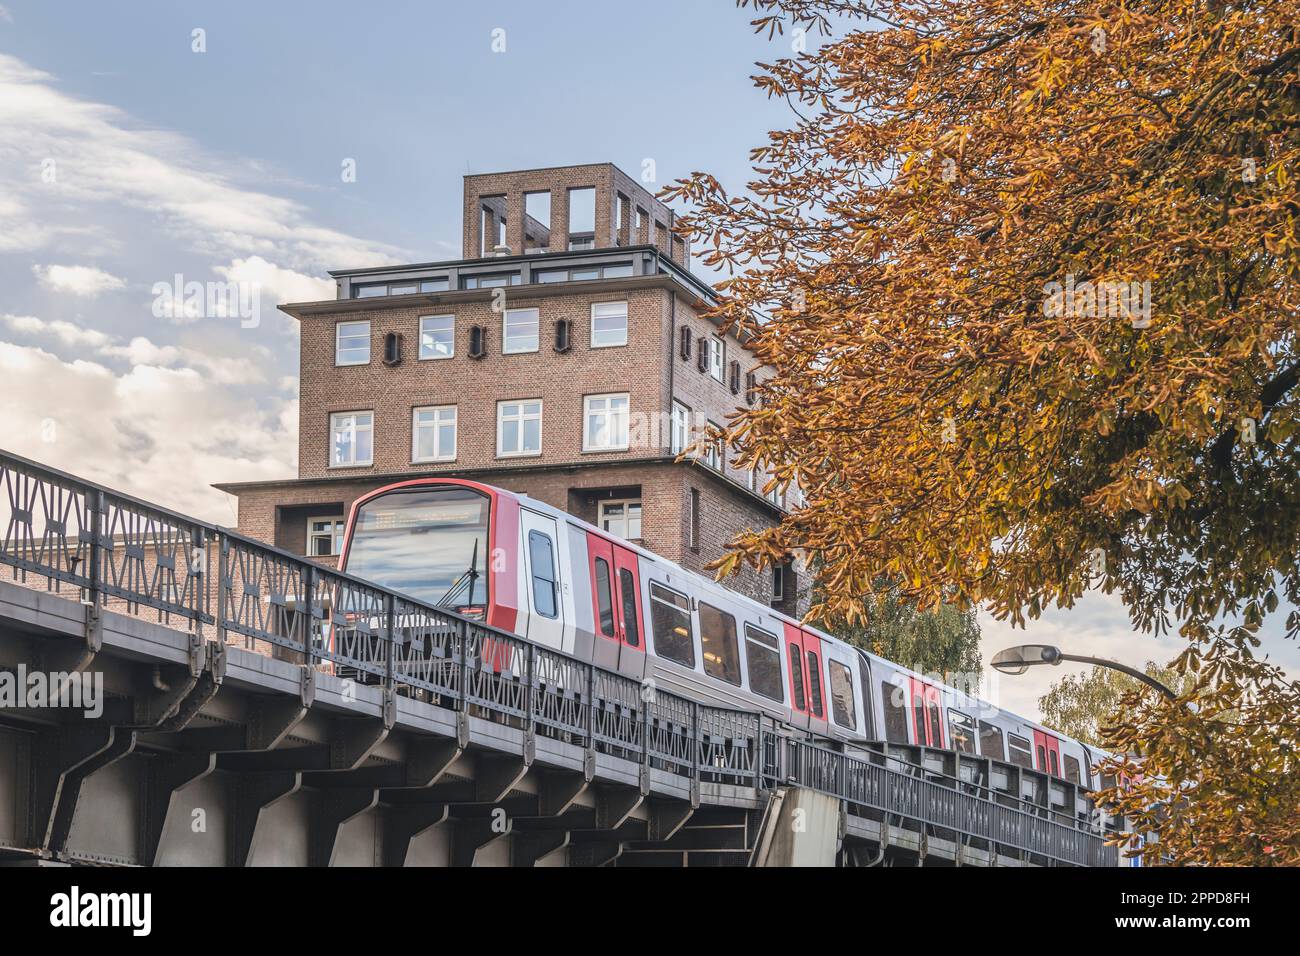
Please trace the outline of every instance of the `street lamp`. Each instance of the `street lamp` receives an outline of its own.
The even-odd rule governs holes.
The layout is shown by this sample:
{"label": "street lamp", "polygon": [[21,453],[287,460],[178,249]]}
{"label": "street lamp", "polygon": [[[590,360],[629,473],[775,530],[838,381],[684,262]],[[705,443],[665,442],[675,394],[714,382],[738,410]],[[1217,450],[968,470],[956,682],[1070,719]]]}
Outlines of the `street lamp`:
{"label": "street lamp", "polygon": [[1058,665],[1063,661],[1085,663],[1119,671],[1157,690],[1170,699],[1177,699],[1177,695],[1167,686],[1135,668],[1110,660],[1081,655],[1065,654],[1058,647],[1047,645],[1022,645],[1005,649],[997,653],[991,661],[992,667],[999,672],[1014,675],[1023,674],[1028,667],[1045,664]]}

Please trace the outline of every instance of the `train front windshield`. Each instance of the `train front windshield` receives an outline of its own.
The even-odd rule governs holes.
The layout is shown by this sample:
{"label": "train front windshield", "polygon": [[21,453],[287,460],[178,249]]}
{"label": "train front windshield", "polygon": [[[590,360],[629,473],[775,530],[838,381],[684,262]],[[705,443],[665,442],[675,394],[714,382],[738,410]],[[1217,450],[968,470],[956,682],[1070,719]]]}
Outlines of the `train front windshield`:
{"label": "train front windshield", "polygon": [[446,486],[410,491],[396,491],[376,498],[359,507],[348,550],[346,571],[381,585],[405,593],[431,604],[457,609],[487,603],[488,540],[489,498],[465,487]]}

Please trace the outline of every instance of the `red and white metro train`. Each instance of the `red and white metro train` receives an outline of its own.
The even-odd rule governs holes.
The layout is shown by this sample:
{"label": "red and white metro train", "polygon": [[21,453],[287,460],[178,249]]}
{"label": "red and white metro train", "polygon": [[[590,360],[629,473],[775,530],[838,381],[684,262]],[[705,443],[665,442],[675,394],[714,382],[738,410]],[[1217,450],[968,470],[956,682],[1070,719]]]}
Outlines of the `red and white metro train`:
{"label": "red and white metro train", "polygon": [[339,568],[432,604],[477,617],[498,628],[637,679],[653,678],[658,687],[713,705],[765,711],[777,719],[850,745],[875,741],[955,749],[1035,769],[1089,788],[1098,786],[1096,764],[1102,756],[1080,742],[841,641],[534,499],[492,486],[460,479],[419,479],[386,486],[357,500],[349,515]]}

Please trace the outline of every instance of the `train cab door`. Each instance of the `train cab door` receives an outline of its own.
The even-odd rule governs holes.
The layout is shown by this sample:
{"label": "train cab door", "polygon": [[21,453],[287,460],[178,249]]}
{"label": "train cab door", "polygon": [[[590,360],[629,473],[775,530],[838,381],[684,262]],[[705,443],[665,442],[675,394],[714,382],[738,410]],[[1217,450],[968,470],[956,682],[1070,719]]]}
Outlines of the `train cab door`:
{"label": "train cab door", "polygon": [[526,637],[550,648],[562,649],[565,625],[564,598],[564,581],[562,576],[558,532],[555,519],[522,508],[521,515],[524,561],[524,579],[529,611]]}
{"label": "train cab door", "polygon": [[912,710],[912,724],[917,745],[935,748],[942,748],[946,745],[943,725],[941,696],[938,688],[913,676],[910,680]]}
{"label": "train cab door", "polygon": [[620,647],[618,668],[621,673],[638,678],[644,677],[646,664],[644,619],[642,605],[638,557],[635,552],[616,544],[612,546],[614,578],[614,593]]}
{"label": "train cab door", "polygon": [[1055,777],[1062,777],[1061,760],[1058,737],[1035,729],[1033,733],[1036,761],[1039,770],[1049,773]]}
{"label": "train cab door", "polygon": [[597,535],[588,533],[588,547],[595,633],[593,660],[598,665],[637,677],[644,676],[645,660],[645,637],[639,585],[639,573],[636,554]]}
{"label": "train cab door", "polygon": [[791,687],[791,721],[796,726],[824,733],[826,721],[826,693],[825,670],[820,638],[787,622],[784,626],[788,673]]}

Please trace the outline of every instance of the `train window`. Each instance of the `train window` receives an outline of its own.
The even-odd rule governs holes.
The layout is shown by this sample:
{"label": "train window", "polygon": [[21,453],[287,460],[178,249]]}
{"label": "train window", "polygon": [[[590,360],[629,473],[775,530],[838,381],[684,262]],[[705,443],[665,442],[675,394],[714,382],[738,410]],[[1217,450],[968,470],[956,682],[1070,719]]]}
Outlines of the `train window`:
{"label": "train window", "polygon": [[611,590],[610,570],[608,562],[603,558],[598,557],[595,561],[595,578],[597,603],[599,615],[599,630],[605,637],[615,638],[613,604]]}
{"label": "train window", "polygon": [[833,660],[828,662],[833,720],[839,725],[851,730],[856,729],[856,709],[852,675],[849,669],[841,663]]}
{"label": "train window", "polygon": [[741,682],[739,655],[735,619],[732,615],[706,604],[700,603],[699,614],[701,645],[705,674],[738,686]]}
{"label": "train window", "polygon": [[1047,771],[1046,748],[1042,745],[1037,745],[1036,750],[1038,764],[1039,770]]}
{"label": "train window", "polygon": [[1001,729],[984,721],[979,721],[979,751],[982,756],[989,757],[1001,761],[1006,759],[1003,743]]}
{"label": "train window", "polygon": [[1074,757],[1066,754],[1063,758],[1065,771],[1065,777],[1068,781],[1077,785],[1082,783],[1082,780],[1079,761]]}
{"label": "train window", "polygon": [[651,581],[650,587],[652,632],[656,654],[674,662],[693,668],[695,660],[693,635],[689,601],[686,597]]}
{"label": "train window", "polygon": [[533,598],[534,608],[538,614],[548,618],[557,618],[556,583],[553,552],[553,542],[549,536],[535,530],[529,532],[529,554],[532,571]]}
{"label": "train window", "polygon": [[928,744],[928,737],[924,709],[924,698],[922,694],[914,692],[912,697],[913,713],[913,725],[915,733],[916,743],[923,746]]}
{"label": "train window", "polygon": [[929,716],[929,732],[932,737],[930,745],[936,747],[944,747],[944,742],[941,721],[941,710],[937,701],[937,693],[933,689],[929,692],[936,695],[927,701]]}
{"label": "train window", "polygon": [[1009,761],[1013,764],[1029,769],[1033,769],[1029,740],[1014,734],[1008,734],[1007,737]]}
{"label": "train window", "polygon": [[908,718],[905,692],[888,681],[881,681],[882,705],[885,721],[886,740],[892,743],[907,744],[909,740],[907,729]]}
{"label": "train window", "polygon": [[747,624],[745,628],[747,665],[750,691],[778,702],[783,702],[784,698],[780,656],[778,639],[773,635]]}
{"label": "train window", "polygon": [[819,658],[813,651],[807,651],[811,702],[811,711],[813,716],[824,719],[824,712],[822,698],[822,689],[820,681],[820,676]]}
{"label": "train window", "polygon": [[953,749],[965,753],[975,754],[975,722],[970,716],[950,708],[948,712],[951,744]]}
{"label": "train window", "polygon": [[636,592],[636,584],[632,572],[625,568],[619,570],[620,588],[622,600],[626,643],[632,647],[639,647],[640,643],[637,619]]}
{"label": "train window", "polygon": [[1053,750],[1049,751],[1050,771],[1053,776],[1061,776],[1057,752]]}
{"label": "train window", "polygon": [[801,655],[801,647],[797,644],[791,643],[789,647],[794,708],[799,711],[806,711],[806,703]]}

